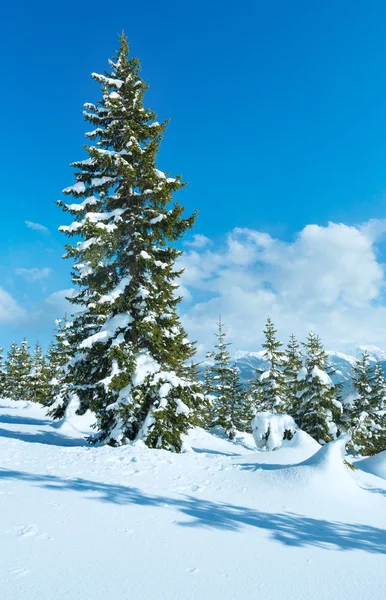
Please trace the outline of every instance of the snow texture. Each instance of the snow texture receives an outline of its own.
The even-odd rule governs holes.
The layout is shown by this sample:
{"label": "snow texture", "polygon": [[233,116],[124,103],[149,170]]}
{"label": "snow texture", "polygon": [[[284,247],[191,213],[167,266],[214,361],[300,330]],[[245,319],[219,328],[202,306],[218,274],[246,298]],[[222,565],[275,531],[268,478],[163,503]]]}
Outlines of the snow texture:
{"label": "snow texture", "polygon": [[28,402],[14,402],[2,399],[0,403],[0,565],[1,597],[7,600],[50,600],[126,598],[150,600],[237,600],[257,595],[267,600],[326,600],[331,598],[381,600],[385,590],[386,518],[385,510],[386,480],[360,470],[351,471],[342,463],[345,439],[321,447],[301,430],[274,452],[257,452],[251,434],[238,434],[231,443],[218,432],[208,433],[196,427],[184,440],[184,454],[172,454],[162,450],[149,450],[142,441],[117,448],[87,446],[83,436],[91,432],[89,415],[76,416],[76,398],[71,404],[63,421],[57,426],[47,417],[43,408]]}
{"label": "snow texture", "polygon": [[355,462],[355,466],[364,471],[386,480],[386,450],[373,456],[359,460]]}

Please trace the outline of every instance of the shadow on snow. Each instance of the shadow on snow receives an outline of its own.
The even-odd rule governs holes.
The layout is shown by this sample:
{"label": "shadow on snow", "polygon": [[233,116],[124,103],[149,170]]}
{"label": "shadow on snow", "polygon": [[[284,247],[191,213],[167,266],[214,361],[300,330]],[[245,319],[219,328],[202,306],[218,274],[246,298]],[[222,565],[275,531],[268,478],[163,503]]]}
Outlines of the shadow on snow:
{"label": "shadow on snow", "polygon": [[28,425],[43,426],[51,425],[51,421],[47,419],[46,420],[14,415],[0,415],[0,424]]}
{"label": "shadow on snow", "polygon": [[[48,431],[42,430],[31,433],[20,431],[16,431],[0,428],[0,437],[15,439],[25,442],[66,447],[83,446],[88,445],[87,441],[84,439],[66,437],[54,431],[46,430]],[[31,422],[26,423],[26,419],[22,420],[20,419],[19,424],[24,424],[45,425],[47,422],[32,419],[28,420]],[[10,419],[6,421],[2,421],[0,416],[0,423],[11,423]],[[17,423],[17,421],[12,421],[12,423]]]}
{"label": "shadow on snow", "polygon": [[298,547],[316,547],[333,550],[360,550],[375,554],[386,554],[386,530],[363,524],[353,524],[312,518],[290,512],[278,513],[268,513],[254,510],[250,508],[226,503],[218,503],[190,496],[172,497],[149,495],[142,493],[139,489],[118,484],[111,484],[87,480],[81,478],[65,479],[52,475],[29,474],[25,472],[0,469],[0,480],[11,480],[26,481],[49,490],[75,492],[81,493],[93,500],[120,505],[129,505],[129,504],[175,510],[188,519],[176,523],[182,527],[197,527],[233,531],[238,531],[247,526],[256,528],[268,533],[272,539],[287,546]]}

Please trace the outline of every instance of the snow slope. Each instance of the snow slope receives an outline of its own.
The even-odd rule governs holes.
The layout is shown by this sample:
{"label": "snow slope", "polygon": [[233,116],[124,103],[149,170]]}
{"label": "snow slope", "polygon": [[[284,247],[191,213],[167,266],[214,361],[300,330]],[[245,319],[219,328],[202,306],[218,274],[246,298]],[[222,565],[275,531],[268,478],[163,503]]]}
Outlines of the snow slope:
{"label": "snow slope", "polygon": [[110,597],[132,600],[236,600],[247,598],[302,600],[347,599],[382,600],[386,583],[385,561],[386,547],[386,481],[368,473],[348,470],[341,462],[341,442],[321,448],[304,433],[274,452],[256,452],[251,435],[241,435],[233,442],[226,441],[218,430],[213,435],[196,428],[187,438],[185,453],[178,455],[148,449],[140,443],[120,448],[95,448],[86,446],[82,437],[91,423],[69,418],[68,422],[54,425],[39,406],[0,400],[0,597],[9,600],[105,600]]}
{"label": "snow slope", "polygon": [[373,456],[356,461],[355,466],[364,471],[370,473],[386,480],[386,451],[383,451],[374,456]]}

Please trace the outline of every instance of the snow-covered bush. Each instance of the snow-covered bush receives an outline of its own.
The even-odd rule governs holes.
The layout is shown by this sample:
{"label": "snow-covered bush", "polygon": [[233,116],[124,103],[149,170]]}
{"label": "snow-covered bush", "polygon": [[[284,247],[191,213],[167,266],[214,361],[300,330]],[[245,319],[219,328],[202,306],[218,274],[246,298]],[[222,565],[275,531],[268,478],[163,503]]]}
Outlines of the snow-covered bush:
{"label": "snow-covered bush", "polygon": [[253,436],[258,449],[274,450],[281,447],[283,440],[291,440],[298,428],[295,422],[291,416],[284,414],[276,414],[268,412],[261,412],[256,414],[251,424]]}

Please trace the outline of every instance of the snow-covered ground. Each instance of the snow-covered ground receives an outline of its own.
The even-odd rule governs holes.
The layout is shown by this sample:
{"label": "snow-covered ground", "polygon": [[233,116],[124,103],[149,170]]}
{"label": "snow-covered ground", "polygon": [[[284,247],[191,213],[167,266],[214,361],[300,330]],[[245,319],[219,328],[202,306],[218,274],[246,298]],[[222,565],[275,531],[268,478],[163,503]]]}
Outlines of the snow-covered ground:
{"label": "snow-covered ground", "polygon": [[302,432],[276,452],[256,452],[252,437],[246,435],[231,442],[198,429],[188,436],[185,453],[178,455],[148,449],[141,444],[113,449],[87,447],[83,440],[89,424],[74,418],[59,426],[46,417],[43,409],[36,405],[0,400],[0,595],[6,600],[103,600],[114,598],[133,600],[218,600],[259,598],[263,600],[384,599],[386,584],[386,480],[361,470],[351,471],[341,463],[341,442],[321,448]]}

